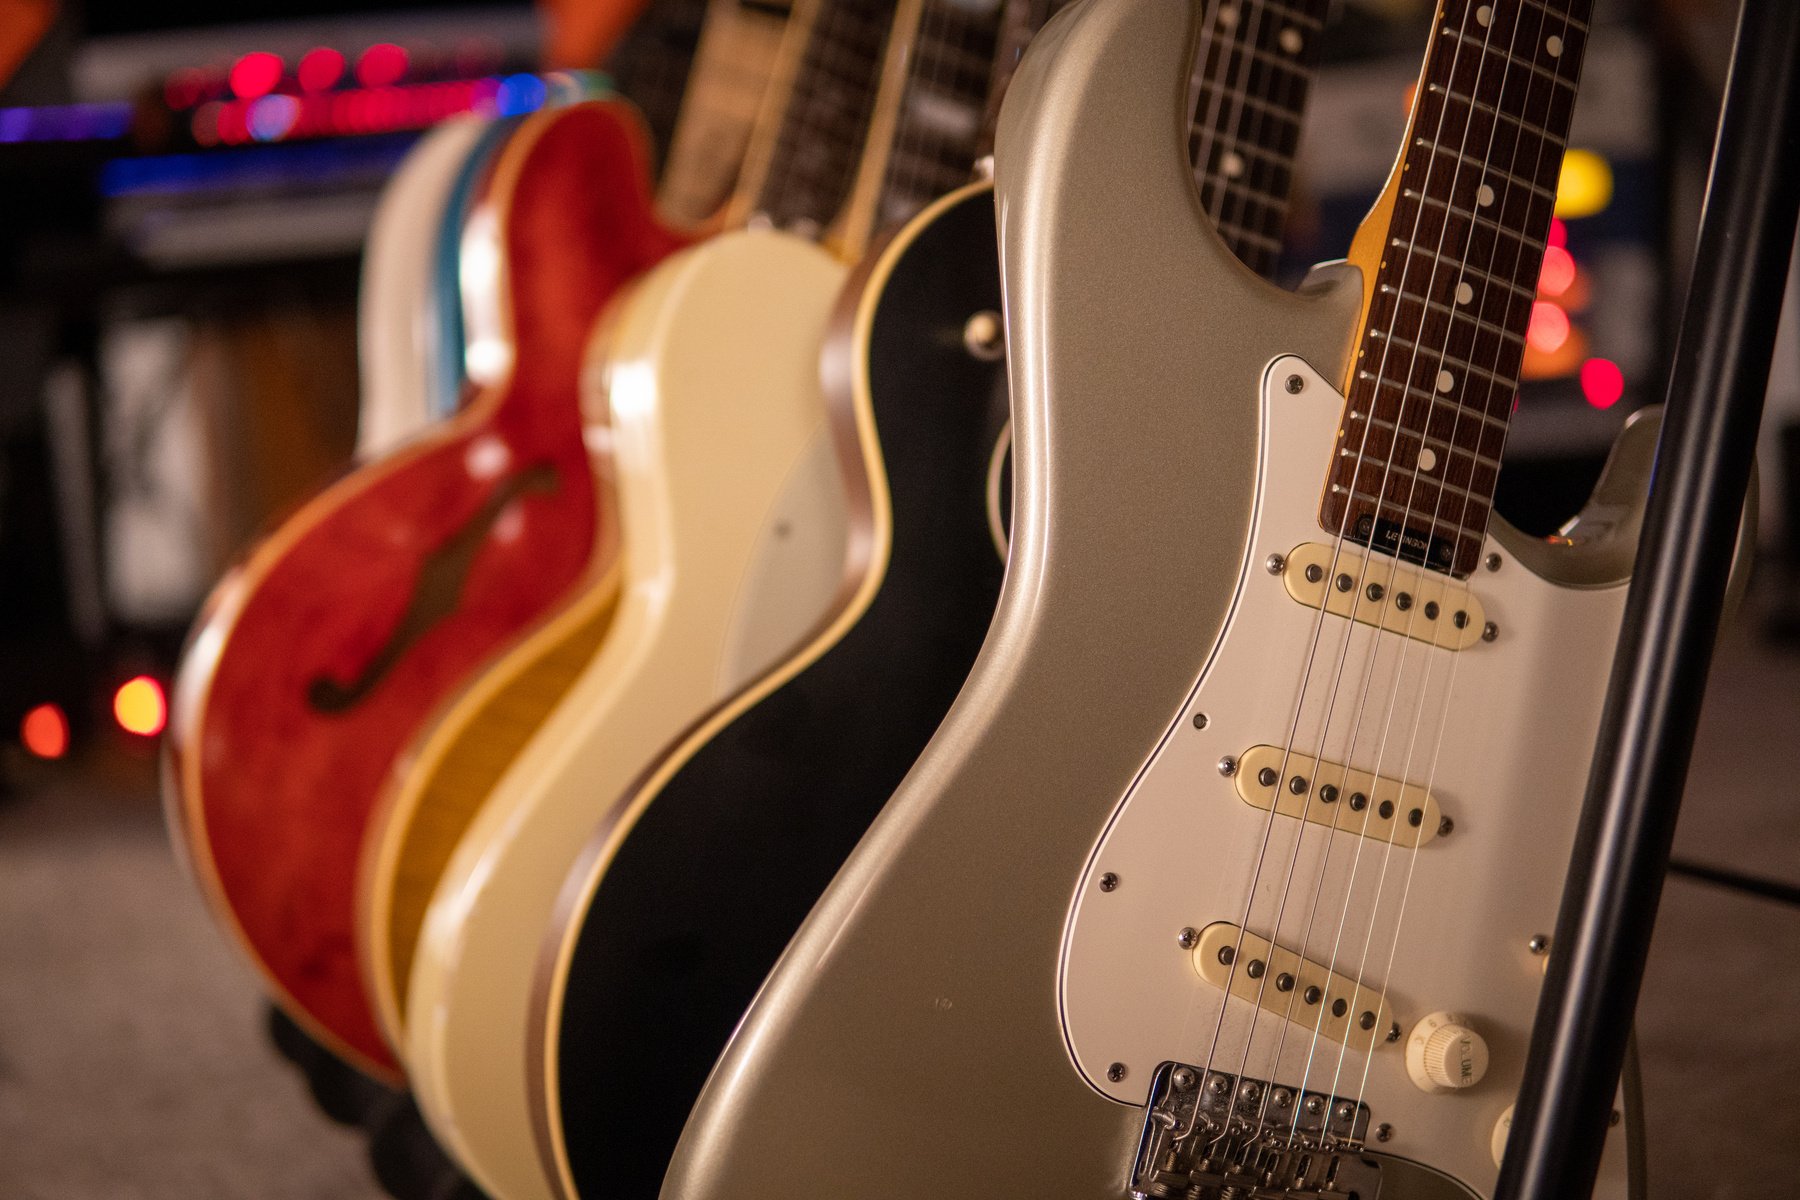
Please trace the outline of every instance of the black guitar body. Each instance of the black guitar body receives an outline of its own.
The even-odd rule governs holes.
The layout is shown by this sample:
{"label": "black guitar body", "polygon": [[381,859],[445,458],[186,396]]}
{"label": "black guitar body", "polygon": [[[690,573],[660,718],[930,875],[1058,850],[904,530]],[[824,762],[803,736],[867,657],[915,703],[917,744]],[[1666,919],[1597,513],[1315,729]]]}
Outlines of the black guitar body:
{"label": "black guitar body", "polygon": [[[908,228],[882,256],[891,271],[876,303],[867,349],[869,394],[891,495],[892,548],[884,579],[866,611],[838,642],[699,746],[653,799],[591,896],[569,972],[561,1018],[557,1085],[567,1153],[581,1195],[648,1200],[656,1195],[681,1129],[709,1071],[766,975],[825,887],[938,727],[970,670],[993,614],[1004,568],[989,529],[987,496],[991,457],[1008,416],[1004,362],[983,360],[964,347],[964,327],[974,313],[1001,311],[992,192],[967,191]],[[845,1133],[879,1138],[879,1129]]]}

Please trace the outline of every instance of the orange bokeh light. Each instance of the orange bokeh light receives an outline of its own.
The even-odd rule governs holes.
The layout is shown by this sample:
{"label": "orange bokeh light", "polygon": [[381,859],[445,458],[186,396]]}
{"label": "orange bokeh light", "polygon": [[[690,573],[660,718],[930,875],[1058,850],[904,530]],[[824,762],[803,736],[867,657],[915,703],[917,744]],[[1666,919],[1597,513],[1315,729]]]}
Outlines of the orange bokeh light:
{"label": "orange bokeh light", "polygon": [[114,716],[121,728],[128,732],[148,737],[158,735],[166,725],[167,709],[163,689],[157,681],[148,676],[140,675],[122,684],[115,693],[113,704]]}
{"label": "orange bokeh light", "polygon": [[59,759],[67,753],[70,741],[70,731],[67,718],[61,707],[53,703],[43,703],[29,710],[22,719],[20,733],[21,741],[28,752],[42,759]]}
{"label": "orange bokeh light", "polygon": [[1560,297],[1566,293],[1575,281],[1577,270],[1574,259],[1565,248],[1551,245],[1545,250],[1538,285],[1539,293],[1551,297]]}
{"label": "orange bokeh light", "polygon": [[1526,336],[1529,347],[1544,353],[1554,353],[1567,341],[1570,331],[1569,318],[1560,306],[1550,302],[1541,301],[1534,303]]}

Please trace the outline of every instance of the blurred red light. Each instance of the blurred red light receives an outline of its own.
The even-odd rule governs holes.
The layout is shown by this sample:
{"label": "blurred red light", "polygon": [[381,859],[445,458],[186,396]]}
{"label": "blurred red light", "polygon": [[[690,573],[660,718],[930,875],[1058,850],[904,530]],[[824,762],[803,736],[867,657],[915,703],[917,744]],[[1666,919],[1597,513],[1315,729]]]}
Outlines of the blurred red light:
{"label": "blurred red light", "polygon": [[1621,369],[1612,361],[1601,358],[1591,358],[1582,364],[1580,371],[1580,385],[1589,404],[1600,409],[1608,409],[1623,396],[1624,381]]}
{"label": "blurred red light", "polygon": [[1568,316],[1557,304],[1538,300],[1533,306],[1527,333],[1527,342],[1530,348],[1546,353],[1552,353],[1559,349],[1568,339],[1570,328]]}
{"label": "blurred red light", "polygon": [[1567,230],[1565,222],[1560,218],[1552,218],[1548,238],[1548,245],[1555,247],[1566,247],[1567,241]]}
{"label": "blurred red light", "polygon": [[1559,297],[1565,294],[1574,283],[1576,275],[1576,264],[1567,250],[1559,246],[1549,246],[1545,252],[1537,288],[1543,296]]}
{"label": "blurred red light", "polygon": [[346,67],[346,60],[341,52],[328,47],[318,47],[309,51],[300,59],[297,69],[297,76],[302,89],[309,92],[325,91],[336,85],[343,77]]}
{"label": "blurred red light", "polygon": [[157,735],[165,728],[167,712],[163,689],[157,681],[147,675],[140,675],[122,684],[115,693],[113,704],[114,716],[121,728],[128,732],[148,737]]}
{"label": "blurred red light", "polygon": [[280,82],[285,69],[283,61],[279,56],[268,52],[255,52],[242,56],[231,68],[229,78],[230,88],[239,98],[254,99],[272,92]]}
{"label": "blurred red light", "polygon": [[40,758],[53,760],[63,757],[69,748],[70,736],[68,720],[62,709],[54,703],[43,703],[26,712],[21,724],[20,735],[24,747],[32,754]]}
{"label": "blurred red light", "polygon": [[373,88],[395,84],[406,74],[408,59],[406,51],[399,46],[388,43],[381,43],[369,47],[362,53],[356,68],[358,80],[363,86]]}

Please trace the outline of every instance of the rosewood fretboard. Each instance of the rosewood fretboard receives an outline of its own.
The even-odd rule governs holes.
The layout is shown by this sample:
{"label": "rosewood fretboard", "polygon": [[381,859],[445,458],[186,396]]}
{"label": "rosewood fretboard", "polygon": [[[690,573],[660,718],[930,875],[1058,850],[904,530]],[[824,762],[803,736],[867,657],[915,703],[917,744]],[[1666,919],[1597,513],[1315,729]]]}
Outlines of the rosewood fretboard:
{"label": "rosewood fretboard", "polygon": [[1192,80],[1195,103],[1189,145],[1204,208],[1233,252],[1247,265],[1265,276],[1273,271],[1279,256],[1303,114],[1329,0],[1206,0]]}
{"label": "rosewood fretboard", "polygon": [[815,232],[827,227],[843,205],[855,175],[876,96],[884,51],[896,8],[896,0],[815,0],[796,7],[792,22],[807,21],[799,35],[806,39],[780,119],[764,177],[753,205],[754,211],[778,227]]}
{"label": "rosewood fretboard", "polygon": [[1462,577],[1475,567],[1489,517],[1573,107],[1591,0],[1444,0],[1417,95],[1367,317],[1363,326],[1321,515],[1326,530]]}

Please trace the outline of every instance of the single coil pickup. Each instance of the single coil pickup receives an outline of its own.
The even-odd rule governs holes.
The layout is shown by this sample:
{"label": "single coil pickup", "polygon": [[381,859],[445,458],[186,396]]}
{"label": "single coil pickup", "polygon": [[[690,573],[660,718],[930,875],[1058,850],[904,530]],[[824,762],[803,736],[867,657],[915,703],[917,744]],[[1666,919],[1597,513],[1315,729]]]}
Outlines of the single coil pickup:
{"label": "single coil pickup", "polygon": [[1192,953],[1193,966],[1204,981],[1242,999],[1355,1051],[1368,1052],[1389,1038],[1393,1023],[1383,994],[1232,924],[1218,921],[1204,928]]}
{"label": "single coil pickup", "polygon": [[1243,802],[1267,812],[1272,807],[1280,814],[1410,848],[1420,847],[1439,836],[1443,816],[1433,796],[1424,788],[1297,753],[1284,754],[1280,747],[1258,744],[1239,757],[1234,777],[1236,789]]}
{"label": "single coil pickup", "polygon": [[1446,649],[1463,650],[1482,641],[1487,618],[1480,600],[1466,583],[1417,570],[1393,560],[1381,559],[1368,565],[1364,556],[1347,548],[1307,542],[1287,554],[1281,573],[1288,594],[1299,603]]}

